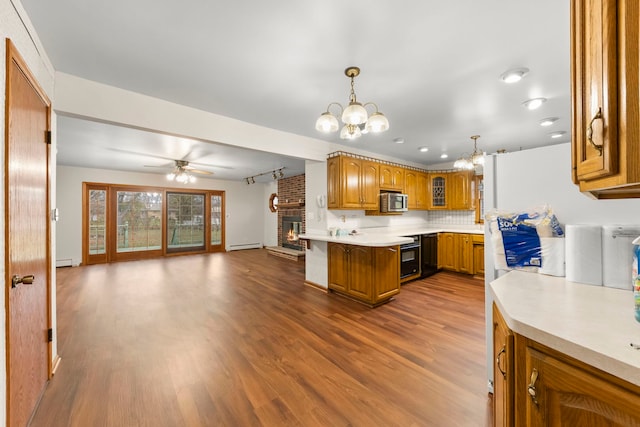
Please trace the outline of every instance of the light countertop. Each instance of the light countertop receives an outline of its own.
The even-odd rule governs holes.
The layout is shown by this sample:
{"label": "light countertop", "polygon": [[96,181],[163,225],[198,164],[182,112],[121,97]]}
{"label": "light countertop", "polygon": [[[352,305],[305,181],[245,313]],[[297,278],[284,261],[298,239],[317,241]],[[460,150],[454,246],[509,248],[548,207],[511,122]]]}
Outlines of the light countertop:
{"label": "light countertop", "polygon": [[640,323],[634,319],[634,303],[632,291],[571,282],[562,277],[556,277],[519,271],[512,271],[492,282],[490,286],[493,297],[507,324],[513,331],[634,384],[640,386],[640,351],[631,347],[629,343],[640,344]]}
{"label": "light countertop", "polygon": [[309,231],[299,236],[300,239],[314,240],[318,241],[344,243],[363,246],[380,247],[400,245],[414,241],[406,236],[445,232],[450,232],[476,234],[484,234],[483,226],[455,225],[443,225],[441,226],[410,226],[368,229],[359,230],[356,235],[333,236],[329,236],[328,232]]}

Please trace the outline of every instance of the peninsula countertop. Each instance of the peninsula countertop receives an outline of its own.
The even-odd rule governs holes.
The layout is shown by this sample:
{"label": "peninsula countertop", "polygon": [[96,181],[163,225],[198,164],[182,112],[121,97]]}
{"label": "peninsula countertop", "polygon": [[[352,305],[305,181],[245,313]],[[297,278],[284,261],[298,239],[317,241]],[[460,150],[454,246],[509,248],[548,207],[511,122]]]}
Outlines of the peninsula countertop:
{"label": "peninsula countertop", "polygon": [[512,271],[492,282],[490,286],[492,295],[509,328],[515,332],[634,384],[640,386],[640,351],[629,344],[640,344],[640,322],[635,321],[633,291],[571,282],[564,278],[519,271]]}
{"label": "peninsula countertop", "polygon": [[475,234],[484,234],[483,226],[455,225],[425,226],[417,225],[419,226],[411,226],[380,228],[370,230],[366,229],[359,230],[356,234],[350,235],[330,236],[327,231],[320,232],[311,230],[306,233],[298,235],[300,239],[351,244],[363,246],[380,247],[392,246],[410,243],[414,240],[408,236],[445,232],[449,232]]}

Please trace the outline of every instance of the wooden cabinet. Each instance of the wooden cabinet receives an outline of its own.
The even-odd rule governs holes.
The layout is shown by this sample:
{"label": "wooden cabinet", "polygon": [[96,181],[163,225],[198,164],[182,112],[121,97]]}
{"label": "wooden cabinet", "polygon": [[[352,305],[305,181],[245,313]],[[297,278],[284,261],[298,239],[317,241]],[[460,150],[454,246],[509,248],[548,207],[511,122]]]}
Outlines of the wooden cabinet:
{"label": "wooden cabinet", "polygon": [[328,242],[328,252],[329,290],[333,291],[365,303],[371,306],[376,306],[386,302],[400,290],[400,262],[398,246],[384,247],[370,247]]}
{"label": "wooden cabinet", "polygon": [[471,235],[473,247],[473,265],[474,263],[473,272],[474,275],[484,275],[484,235],[478,234]]}
{"label": "wooden cabinet", "polygon": [[475,208],[473,189],[474,183],[473,177],[474,175],[473,171],[460,171],[451,173],[447,179],[448,193],[449,194],[448,209],[453,210],[470,210]]}
{"label": "wooden cabinet", "polygon": [[379,164],[379,188],[382,190],[388,190],[402,192],[404,191],[405,179],[405,169],[401,167],[387,164]]}
{"label": "wooden cabinet", "polygon": [[513,334],[506,324],[497,307],[494,302],[493,307],[493,369],[494,373],[493,388],[493,402],[494,426],[514,426],[514,380],[515,376],[514,363],[514,349]]}
{"label": "wooden cabinet", "polygon": [[572,173],[574,182],[579,185],[580,191],[587,192],[598,198],[640,197],[640,116],[638,112],[640,102],[639,63],[640,7],[637,0],[573,0],[571,4],[571,53],[572,117]]}
{"label": "wooden cabinet", "polygon": [[438,240],[438,267],[447,270],[470,274],[474,274],[474,267],[475,263],[474,258],[472,235],[463,233],[439,233]]}
{"label": "wooden cabinet", "polygon": [[337,209],[354,209],[379,210],[379,188],[378,184],[379,164],[373,161],[345,156],[337,156],[327,159],[327,207]]}
{"label": "wooden cabinet", "polygon": [[428,199],[428,174],[423,172],[406,169],[404,175],[405,179],[404,190],[408,197],[408,208],[412,210],[425,210],[429,208]]}
{"label": "wooden cabinet", "polygon": [[521,335],[513,333],[506,324],[495,304],[493,308],[494,368],[494,426],[574,426],[589,427],[612,426],[640,426],[640,387],[620,379]]}
{"label": "wooden cabinet", "polygon": [[448,173],[431,173],[428,175],[429,179],[429,209],[435,210],[436,209],[448,209],[447,188]]}

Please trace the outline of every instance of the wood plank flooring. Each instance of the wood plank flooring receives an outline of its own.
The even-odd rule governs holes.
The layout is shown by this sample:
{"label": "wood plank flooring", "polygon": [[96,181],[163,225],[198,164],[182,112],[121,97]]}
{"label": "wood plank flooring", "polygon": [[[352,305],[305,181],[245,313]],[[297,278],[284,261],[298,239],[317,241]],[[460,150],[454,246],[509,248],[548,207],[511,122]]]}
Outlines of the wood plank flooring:
{"label": "wood plank flooring", "polygon": [[190,426],[491,426],[485,369],[484,281],[451,273],[440,273],[427,279],[406,283],[394,301],[374,309],[304,285],[304,264],[268,255],[264,249],[186,256],[62,269],[57,270],[58,346],[62,362],[44,394],[31,426],[92,426]]}

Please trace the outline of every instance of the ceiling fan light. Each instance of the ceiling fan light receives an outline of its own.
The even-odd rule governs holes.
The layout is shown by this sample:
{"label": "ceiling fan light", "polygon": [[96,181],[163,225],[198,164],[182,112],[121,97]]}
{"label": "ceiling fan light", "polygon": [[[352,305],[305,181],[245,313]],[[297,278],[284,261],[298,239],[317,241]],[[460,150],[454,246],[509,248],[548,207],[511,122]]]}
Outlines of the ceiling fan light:
{"label": "ceiling fan light", "polygon": [[171,172],[166,175],[167,180],[172,181],[174,180],[176,176],[175,173]]}
{"label": "ceiling fan light", "polygon": [[332,114],[328,111],[323,112],[316,122],[316,130],[322,132],[327,133],[336,132],[339,128],[339,123],[337,118]]}
{"label": "ceiling fan light", "polygon": [[357,125],[367,122],[368,114],[365,108],[359,102],[353,101],[343,110],[342,116],[342,122],[346,124]]}
{"label": "ceiling fan light", "polygon": [[371,115],[367,121],[365,129],[374,133],[378,133],[383,132],[389,129],[389,122],[387,118],[381,112],[376,112]]}

